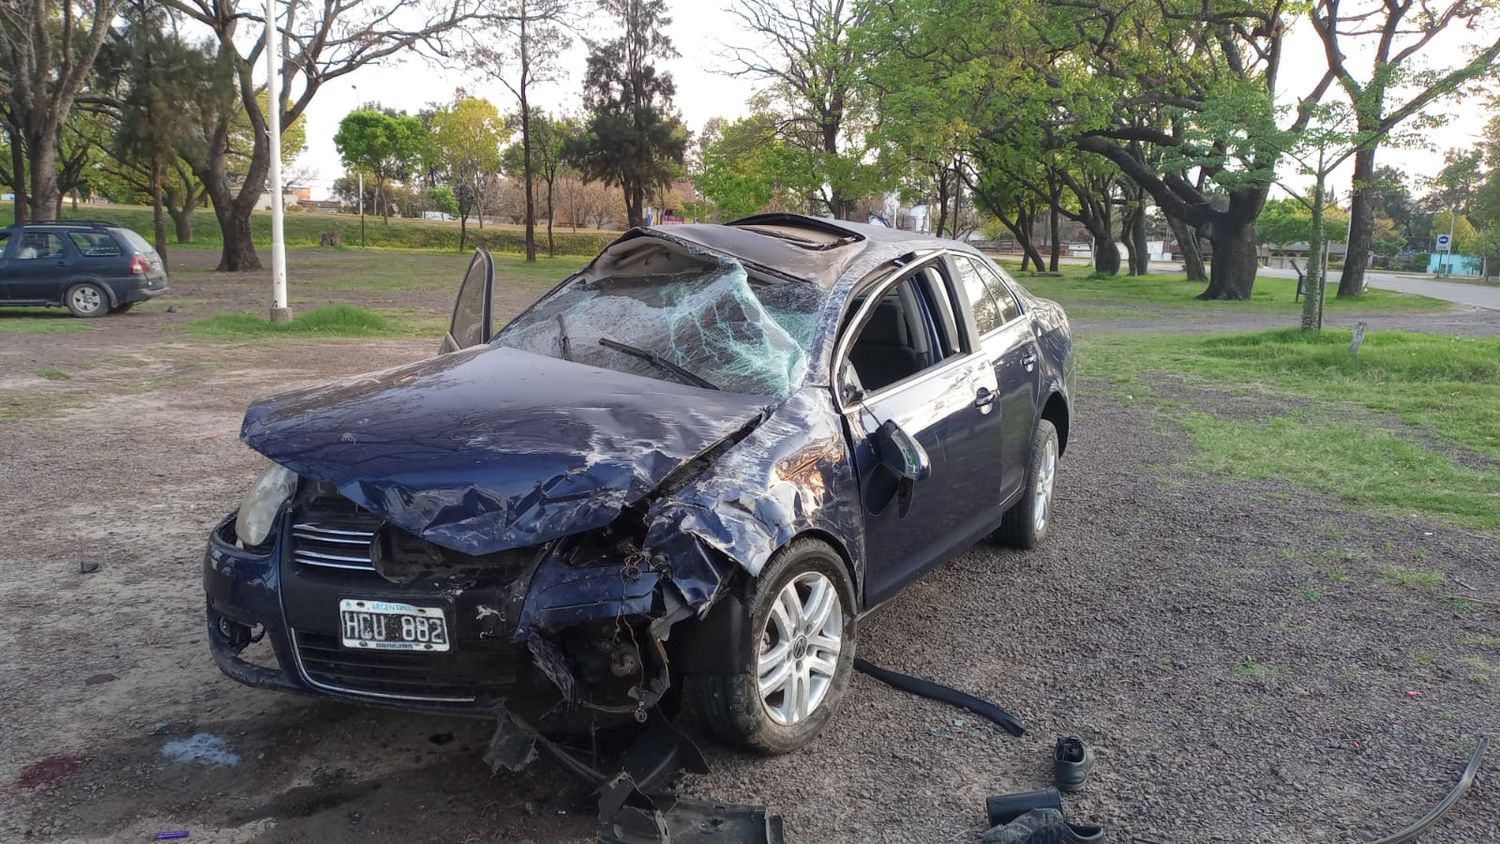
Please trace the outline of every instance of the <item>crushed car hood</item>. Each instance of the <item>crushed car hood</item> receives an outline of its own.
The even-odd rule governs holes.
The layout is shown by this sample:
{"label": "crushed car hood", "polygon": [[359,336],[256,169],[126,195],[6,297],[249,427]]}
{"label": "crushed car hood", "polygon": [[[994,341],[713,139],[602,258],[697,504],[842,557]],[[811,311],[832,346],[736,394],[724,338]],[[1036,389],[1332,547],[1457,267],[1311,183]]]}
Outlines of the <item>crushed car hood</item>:
{"label": "crushed car hood", "polygon": [[341,494],[392,523],[441,546],[475,555],[532,545],[605,525],[660,484],[674,469],[760,417],[772,400],[767,397],[731,394],[603,369],[499,346],[486,346],[258,401],[247,409],[240,436],[251,448],[304,477],[333,483]]}

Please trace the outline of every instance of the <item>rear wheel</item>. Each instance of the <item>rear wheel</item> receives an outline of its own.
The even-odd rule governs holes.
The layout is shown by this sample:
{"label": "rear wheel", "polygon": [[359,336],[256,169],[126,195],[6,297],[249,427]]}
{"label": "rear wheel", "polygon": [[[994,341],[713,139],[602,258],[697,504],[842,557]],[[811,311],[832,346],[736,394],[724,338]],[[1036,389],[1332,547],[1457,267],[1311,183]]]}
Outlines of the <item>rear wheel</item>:
{"label": "rear wheel", "polygon": [[1004,544],[1023,549],[1034,548],[1045,540],[1050,530],[1053,513],[1053,495],[1059,451],[1058,437],[1054,425],[1046,419],[1040,419],[1032,440],[1025,488],[1022,497],[1006,512],[1001,527],[995,532],[995,538]]}
{"label": "rear wheel", "polygon": [[104,289],[94,283],[82,283],[69,288],[65,295],[64,303],[75,317],[86,318],[100,317],[109,312],[109,297]]}
{"label": "rear wheel", "polygon": [[747,629],[754,632],[747,651],[736,655],[737,673],[722,675],[703,675],[695,678],[695,700],[701,720],[723,741],[768,754],[784,753],[805,745],[828,723],[848,687],[855,653],[855,609],[853,585],[843,561],[827,544],[806,538],[785,546],[748,586],[744,602]]}

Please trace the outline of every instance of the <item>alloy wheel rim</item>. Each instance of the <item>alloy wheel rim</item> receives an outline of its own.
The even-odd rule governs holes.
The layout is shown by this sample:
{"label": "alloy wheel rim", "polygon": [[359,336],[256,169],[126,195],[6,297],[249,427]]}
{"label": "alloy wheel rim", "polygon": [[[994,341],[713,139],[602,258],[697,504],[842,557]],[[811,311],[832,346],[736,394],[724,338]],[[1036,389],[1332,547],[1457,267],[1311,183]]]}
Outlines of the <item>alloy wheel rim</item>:
{"label": "alloy wheel rim", "polygon": [[100,307],[102,301],[99,291],[91,287],[83,287],[74,291],[72,295],[72,302],[76,309],[88,313],[92,313]]}
{"label": "alloy wheel rim", "polygon": [[1044,529],[1050,516],[1050,505],[1053,489],[1057,459],[1057,448],[1054,440],[1049,439],[1045,446],[1038,472],[1034,496],[1034,524],[1038,532]]}
{"label": "alloy wheel rim", "polygon": [[783,587],[774,602],[761,634],[757,663],[758,690],[767,714],[775,723],[786,726],[797,724],[813,714],[823,702],[831,689],[842,645],[842,608],[837,590],[829,578],[819,572],[807,572],[794,578]]}

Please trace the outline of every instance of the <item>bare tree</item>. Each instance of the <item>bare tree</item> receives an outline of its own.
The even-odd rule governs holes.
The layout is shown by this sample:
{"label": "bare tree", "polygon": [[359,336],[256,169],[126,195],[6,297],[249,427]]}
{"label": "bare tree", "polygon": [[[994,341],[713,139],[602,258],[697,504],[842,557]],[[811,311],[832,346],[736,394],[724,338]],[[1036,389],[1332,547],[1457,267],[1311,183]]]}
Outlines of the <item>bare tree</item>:
{"label": "bare tree", "polygon": [[123,0],[8,0],[0,6],[0,81],[6,95],[6,127],[10,134],[13,161],[10,175],[16,195],[15,212],[17,221],[53,215],[62,201],[58,183],[59,148],[64,127],[75,101],[91,75],[96,58]]}
{"label": "bare tree", "polygon": [[[276,26],[282,41],[283,103],[279,104],[283,129],[299,120],[323,84],[398,53],[418,48],[435,48],[456,29],[489,21],[481,0],[451,0],[440,5],[412,0],[298,0],[287,5]],[[231,67],[238,87],[239,104],[250,125],[252,146],[242,182],[236,188],[227,180],[225,161],[229,151],[232,114],[223,113],[208,127],[200,155],[193,157],[193,167],[209,194],[224,237],[219,271],[255,270],[261,267],[250,235],[250,216],[263,190],[271,161],[266,114],[256,94],[261,88],[253,78],[265,46],[264,23],[258,3],[247,0],[160,0],[211,30],[218,43],[220,56]]]}
{"label": "bare tree", "polygon": [[[1495,62],[1500,56],[1500,32],[1494,31],[1496,8],[1493,3],[1458,0],[1434,3],[1427,0],[1316,0],[1309,18],[1323,43],[1330,68],[1348,98],[1357,120],[1356,132],[1366,140],[1354,155],[1353,197],[1350,209],[1350,236],[1337,295],[1348,296],[1363,294],[1365,273],[1368,266],[1378,188],[1375,177],[1375,160],[1380,140],[1442,96],[1453,93],[1480,76],[1495,74]],[[1475,49],[1443,67],[1431,67],[1434,38],[1454,25],[1484,33]],[[1358,77],[1345,51],[1351,47],[1370,56],[1370,70]]]}
{"label": "bare tree", "polygon": [[569,42],[571,30],[581,21],[575,0],[500,0],[500,6],[491,10],[491,19],[503,27],[498,37],[476,39],[474,46],[466,51],[472,60],[505,86],[516,99],[518,106],[516,122],[520,131],[523,154],[523,181],[525,188],[525,252],[527,261],[536,261],[535,206],[537,157],[533,153],[534,124],[542,115],[530,106],[531,87],[534,83],[554,81],[557,77],[556,59]]}
{"label": "bare tree", "polygon": [[852,37],[868,16],[865,5],[848,0],[814,0],[786,3],[776,0],[744,0],[731,8],[745,30],[760,37],[764,44],[725,47],[735,75],[768,82],[770,94],[783,110],[779,132],[788,143],[816,154],[808,160],[822,162],[818,172],[808,174],[812,182],[819,185],[819,200],[835,218],[848,218],[860,196],[872,192],[871,173],[864,163],[863,122],[867,114],[863,93],[869,89],[860,76],[860,63]]}

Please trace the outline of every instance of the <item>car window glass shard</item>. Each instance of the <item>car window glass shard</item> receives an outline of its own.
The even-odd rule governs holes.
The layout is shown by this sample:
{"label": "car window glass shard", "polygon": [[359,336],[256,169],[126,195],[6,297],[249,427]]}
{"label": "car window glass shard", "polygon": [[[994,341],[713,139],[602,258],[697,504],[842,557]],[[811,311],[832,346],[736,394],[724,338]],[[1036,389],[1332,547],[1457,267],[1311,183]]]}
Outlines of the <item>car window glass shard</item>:
{"label": "car window glass shard", "polygon": [[621,352],[621,345],[643,350],[722,389],[740,394],[785,396],[806,378],[809,348],[827,291],[814,284],[752,280],[743,266],[732,259],[707,256],[666,255],[666,250],[644,247],[590,278],[582,278],[561,288],[504,328],[495,339],[500,345],[558,358],[565,347],[575,362],[658,379],[678,380],[675,375],[641,355]]}

